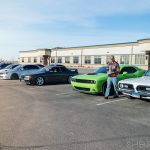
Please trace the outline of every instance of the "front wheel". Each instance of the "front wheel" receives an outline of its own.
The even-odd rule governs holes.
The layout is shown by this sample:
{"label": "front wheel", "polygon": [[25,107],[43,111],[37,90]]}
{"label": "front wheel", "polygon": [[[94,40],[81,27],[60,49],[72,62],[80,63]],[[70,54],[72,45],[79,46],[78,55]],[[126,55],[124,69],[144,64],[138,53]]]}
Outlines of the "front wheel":
{"label": "front wheel", "polygon": [[128,99],[136,99],[134,97],[130,96],[128,96]]}
{"label": "front wheel", "polygon": [[105,95],[106,90],[107,86],[106,82],[102,87],[102,94]]}
{"label": "front wheel", "polygon": [[18,75],[16,74],[12,74],[11,79],[11,80],[15,80],[19,79]]}
{"label": "front wheel", "polygon": [[44,85],[44,78],[42,77],[37,77],[36,80],[36,85],[39,86],[40,86]]}

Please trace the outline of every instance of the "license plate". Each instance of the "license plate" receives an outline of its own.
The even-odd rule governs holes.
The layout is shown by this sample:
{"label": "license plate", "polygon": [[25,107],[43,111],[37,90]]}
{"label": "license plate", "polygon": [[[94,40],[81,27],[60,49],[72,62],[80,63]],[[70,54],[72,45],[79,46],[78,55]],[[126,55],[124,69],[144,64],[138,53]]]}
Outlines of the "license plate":
{"label": "license plate", "polygon": [[140,98],[140,94],[136,92],[133,92],[132,95],[134,97]]}

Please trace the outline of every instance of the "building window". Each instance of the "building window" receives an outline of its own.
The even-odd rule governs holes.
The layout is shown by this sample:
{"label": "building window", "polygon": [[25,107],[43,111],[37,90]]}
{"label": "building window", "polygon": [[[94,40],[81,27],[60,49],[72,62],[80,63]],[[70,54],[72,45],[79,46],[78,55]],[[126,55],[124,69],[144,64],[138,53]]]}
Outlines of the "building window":
{"label": "building window", "polygon": [[65,63],[70,63],[70,57],[65,57]]}
{"label": "building window", "polygon": [[24,62],[24,57],[22,57],[21,60],[21,62]]}
{"label": "building window", "polygon": [[55,63],[55,57],[52,57],[51,59],[51,63]]}
{"label": "building window", "polygon": [[143,64],[144,66],[145,62],[145,55],[141,54],[137,54],[139,55],[135,55],[135,64]]}
{"label": "building window", "polygon": [[85,56],[85,64],[91,64],[91,56]]}
{"label": "building window", "polygon": [[78,64],[79,62],[79,57],[78,56],[74,56],[73,58],[73,62],[74,64]]}
{"label": "building window", "polygon": [[94,64],[101,64],[101,57],[99,56],[95,56],[94,59]]}
{"label": "building window", "polygon": [[106,65],[108,63],[110,59],[110,55],[107,55],[106,58]]}
{"label": "building window", "polygon": [[148,55],[146,55],[146,60],[148,60]]}
{"label": "building window", "polygon": [[34,63],[37,63],[37,57],[34,57]]}
{"label": "building window", "polygon": [[58,57],[58,63],[62,63],[62,57]]}
{"label": "building window", "polygon": [[28,57],[28,63],[31,63],[31,57]]}
{"label": "building window", "polygon": [[40,63],[44,62],[43,61],[43,57],[40,57]]}
{"label": "building window", "polygon": [[129,64],[129,55],[123,55],[121,56],[120,57],[120,64]]}

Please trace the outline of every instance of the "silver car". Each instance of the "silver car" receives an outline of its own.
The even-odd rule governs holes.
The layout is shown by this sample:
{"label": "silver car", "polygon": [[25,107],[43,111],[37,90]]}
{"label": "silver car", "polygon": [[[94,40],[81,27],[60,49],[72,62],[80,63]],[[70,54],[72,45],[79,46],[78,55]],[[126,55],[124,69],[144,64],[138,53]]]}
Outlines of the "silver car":
{"label": "silver car", "polygon": [[129,95],[131,99],[132,98],[144,98],[142,97],[150,99],[150,70],[148,70],[144,75],[143,77],[137,78],[128,79],[119,81],[118,85],[119,89],[119,91],[126,95]]}
{"label": "silver car", "polygon": [[0,78],[3,79],[9,79],[14,80],[19,79],[22,74],[30,74],[35,72],[41,68],[39,65],[33,65],[35,64],[31,65],[30,64],[28,65],[20,65],[11,70],[9,70],[9,71],[2,74],[0,74]]}
{"label": "silver car", "polygon": [[20,64],[11,64],[9,65],[3,69],[0,70],[0,74],[4,74],[9,71],[13,69],[19,65]]}

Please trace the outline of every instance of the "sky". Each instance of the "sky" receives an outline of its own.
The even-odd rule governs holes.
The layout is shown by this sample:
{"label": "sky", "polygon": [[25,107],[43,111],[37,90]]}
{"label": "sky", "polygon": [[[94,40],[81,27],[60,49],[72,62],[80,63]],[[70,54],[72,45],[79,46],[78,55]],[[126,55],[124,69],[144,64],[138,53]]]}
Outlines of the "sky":
{"label": "sky", "polygon": [[27,50],[31,50],[41,48],[66,47],[77,46],[106,44],[115,43],[136,41],[140,39],[150,38],[150,0],[83,0],[0,0],[0,59],[14,60],[18,60],[18,51]]}

